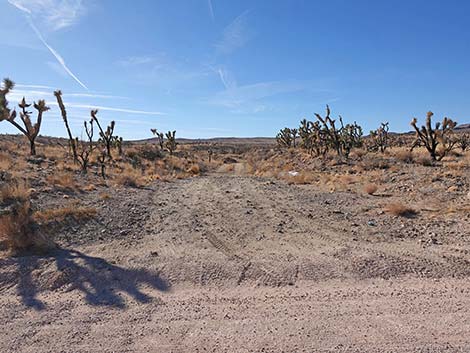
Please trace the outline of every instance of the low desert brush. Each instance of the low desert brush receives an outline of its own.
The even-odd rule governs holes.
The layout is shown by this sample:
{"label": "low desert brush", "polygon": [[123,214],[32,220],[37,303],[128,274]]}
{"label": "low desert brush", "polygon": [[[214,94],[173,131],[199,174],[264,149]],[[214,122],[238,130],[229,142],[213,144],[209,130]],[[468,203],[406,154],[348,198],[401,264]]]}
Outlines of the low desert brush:
{"label": "low desert brush", "polygon": [[372,183],[369,183],[364,186],[364,192],[370,195],[374,195],[377,191],[378,190],[378,186],[377,185]]}
{"label": "low desert brush", "polygon": [[66,218],[71,218],[77,221],[89,219],[95,216],[97,212],[95,208],[87,207],[80,206],[74,203],[60,208],[53,208],[39,211],[34,214],[34,220],[41,224],[46,224],[52,222],[63,222]]}
{"label": "low desert brush", "polygon": [[392,203],[388,205],[385,207],[385,211],[390,214],[396,216],[411,218],[417,215],[417,211],[414,209],[401,203],[397,202],[396,203]]}
{"label": "low desert brush", "polygon": [[4,185],[1,189],[1,196],[2,210],[0,214],[0,239],[7,249],[14,251],[19,251],[30,248],[39,249],[46,249],[53,246],[52,241],[40,231],[38,226],[32,216],[31,204],[29,197],[29,190],[25,183],[19,182],[15,182],[8,185]]}
{"label": "low desert brush", "polygon": [[72,174],[63,172],[62,173],[52,174],[47,177],[47,182],[52,185],[56,188],[60,190],[66,190],[71,191],[75,190],[79,187],[78,186]]}

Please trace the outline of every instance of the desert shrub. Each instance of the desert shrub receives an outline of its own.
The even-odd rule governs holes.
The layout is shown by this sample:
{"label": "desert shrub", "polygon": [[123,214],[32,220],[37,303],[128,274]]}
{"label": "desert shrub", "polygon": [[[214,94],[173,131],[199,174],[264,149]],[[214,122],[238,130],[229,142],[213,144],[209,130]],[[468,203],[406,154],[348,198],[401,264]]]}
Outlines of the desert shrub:
{"label": "desert shrub", "polygon": [[0,239],[7,249],[14,251],[19,251],[31,248],[40,249],[46,249],[53,246],[52,241],[41,232],[37,224],[32,217],[32,212],[30,200],[30,195],[27,187],[25,183],[15,181],[10,184],[1,186],[0,225]]}
{"label": "desert shrub", "polygon": [[201,170],[200,171],[200,166],[197,164],[193,164],[188,168],[187,172],[193,175],[196,175],[200,174]]}
{"label": "desert shrub", "polygon": [[395,158],[399,161],[409,164],[413,162],[414,159],[413,156],[412,152],[408,150],[400,150],[395,153]]}
{"label": "desert shrub", "polygon": [[132,187],[137,188],[137,187],[141,187],[143,184],[142,179],[142,175],[132,169],[125,169],[119,173],[114,179],[117,185]]}
{"label": "desert shrub", "polygon": [[417,211],[414,209],[401,203],[397,202],[396,203],[392,203],[388,205],[385,207],[385,211],[390,214],[396,216],[411,218],[417,215]]}
{"label": "desert shrub", "polygon": [[58,189],[63,190],[72,191],[77,190],[78,186],[73,176],[69,173],[58,173],[56,174],[52,174],[47,177],[47,182]]}
{"label": "desert shrub", "polygon": [[380,157],[375,156],[371,156],[373,157],[365,159],[357,165],[359,167],[366,171],[376,170],[381,169],[379,170],[389,169],[390,167],[390,163],[386,160]]}
{"label": "desert shrub", "polygon": [[61,222],[68,218],[72,218],[77,221],[91,218],[95,216],[97,212],[95,208],[87,207],[80,206],[74,203],[73,204],[58,208],[54,208],[38,211],[34,215],[34,220],[42,224],[46,224],[52,222]]}
{"label": "desert shrub", "polygon": [[372,183],[367,183],[369,184],[364,185],[364,192],[370,195],[374,195],[377,191],[378,190],[378,186],[377,185]]}
{"label": "desert shrub", "polygon": [[416,163],[417,163],[424,166],[433,166],[433,160],[428,156],[421,155],[416,158]]}

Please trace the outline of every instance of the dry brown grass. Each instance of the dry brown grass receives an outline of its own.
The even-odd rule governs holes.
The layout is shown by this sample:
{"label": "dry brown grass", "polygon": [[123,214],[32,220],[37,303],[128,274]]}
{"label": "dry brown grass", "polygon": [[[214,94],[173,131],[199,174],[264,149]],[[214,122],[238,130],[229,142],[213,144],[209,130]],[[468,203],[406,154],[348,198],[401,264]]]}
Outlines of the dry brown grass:
{"label": "dry brown grass", "polygon": [[84,191],[85,191],[89,192],[94,191],[96,190],[96,186],[93,184],[89,184],[85,186],[81,189]]}
{"label": "dry brown grass", "polygon": [[115,181],[117,185],[124,186],[133,187],[135,188],[140,187],[144,185],[144,181],[141,173],[140,173],[135,170],[130,168],[125,168],[127,169],[122,170],[119,174],[115,176],[114,181]]}
{"label": "dry brown grass", "polygon": [[34,220],[41,224],[46,224],[52,222],[62,222],[68,218],[72,218],[77,221],[84,220],[92,218],[97,214],[97,210],[95,208],[79,206],[75,203],[59,208],[54,208],[38,211],[34,215]]}
{"label": "dry brown grass", "polygon": [[0,216],[0,239],[7,250],[14,251],[18,251],[34,247],[36,249],[46,249],[53,246],[52,241],[40,232],[32,216],[29,188],[25,182],[15,181],[7,185],[4,185],[1,189],[1,203],[4,204]]}
{"label": "dry brown grass", "polygon": [[412,163],[414,159],[413,157],[413,153],[407,149],[399,149],[401,150],[397,150],[394,155],[397,160],[402,162],[405,163]]}
{"label": "dry brown grass", "polygon": [[0,202],[5,203],[16,201],[24,201],[29,200],[30,194],[30,189],[26,182],[21,180],[14,180],[4,185],[0,189]]}
{"label": "dry brown grass", "polygon": [[78,189],[78,185],[73,176],[69,173],[61,172],[63,173],[53,174],[48,176],[47,178],[47,182],[51,185],[60,190],[74,191]]}
{"label": "dry brown grass", "polygon": [[111,199],[111,194],[110,194],[106,192],[102,192],[101,194],[100,192],[99,198],[102,200],[106,200]]}
{"label": "dry brown grass", "polygon": [[289,184],[294,184],[298,185],[311,184],[316,181],[315,180],[314,176],[312,173],[304,172],[302,171],[295,175],[291,175],[287,174],[286,179]]}
{"label": "dry brown grass", "polygon": [[370,195],[374,195],[377,191],[378,190],[378,186],[377,185],[372,183],[367,183],[369,184],[364,185],[364,192]]}
{"label": "dry brown grass", "polygon": [[193,175],[199,175],[201,171],[200,168],[200,166],[198,164],[194,164],[192,165],[188,168],[187,172]]}
{"label": "dry brown grass", "polygon": [[415,158],[416,163],[420,165],[430,167],[428,166],[433,166],[433,162],[431,158],[427,155],[420,155]]}
{"label": "dry brown grass", "polygon": [[394,216],[397,216],[411,218],[417,215],[417,211],[411,207],[408,206],[398,202],[389,204],[385,207],[385,211],[390,214]]}

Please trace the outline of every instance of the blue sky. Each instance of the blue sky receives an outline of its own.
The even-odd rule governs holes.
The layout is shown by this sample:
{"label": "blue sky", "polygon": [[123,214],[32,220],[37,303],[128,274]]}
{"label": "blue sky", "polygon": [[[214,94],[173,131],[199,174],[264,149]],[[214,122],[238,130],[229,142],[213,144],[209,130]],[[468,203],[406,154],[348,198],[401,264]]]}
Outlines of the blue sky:
{"label": "blue sky", "polygon": [[[98,107],[103,121],[117,120],[116,132],[127,139],[150,138],[150,127],[162,130],[176,129],[179,137],[252,136],[273,136],[281,127],[297,125],[304,116],[313,119],[313,112],[323,112],[328,103],[334,115],[341,114],[346,121],[359,121],[367,131],[388,120],[393,131],[409,130],[409,122],[413,116],[423,119],[429,109],[440,118],[445,114],[461,123],[470,122],[467,113],[470,109],[470,1],[449,1],[277,0],[133,0],[0,0],[0,76],[12,78],[19,85],[10,96],[11,106],[24,95],[30,101],[44,98],[52,108],[44,117],[42,134],[60,136],[65,133],[52,92],[58,88],[62,89],[75,134],[80,135],[83,120],[88,118],[91,107]],[[4,121],[0,126],[0,132],[16,132]]]}

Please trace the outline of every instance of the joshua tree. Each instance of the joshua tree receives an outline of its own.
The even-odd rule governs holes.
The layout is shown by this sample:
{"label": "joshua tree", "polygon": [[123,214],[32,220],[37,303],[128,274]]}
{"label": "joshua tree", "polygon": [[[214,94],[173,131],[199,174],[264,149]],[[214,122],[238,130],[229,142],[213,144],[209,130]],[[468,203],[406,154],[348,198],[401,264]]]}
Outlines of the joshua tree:
{"label": "joshua tree", "polygon": [[106,168],[106,164],[107,150],[105,149],[103,149],[101,153],[98,157],[98,161],[100,162],[101,178],[106,179],[106,172],[105,174]]}
{"label": "joshua tree", "polygon": [[[277,134],[276,139],[277,142],[280,147],[284,147],[291,148],[294,143],[294,134],[293,130],[297,130],[295,129],[291,129],[287,127],[283,129]],[[298,131],[294,132],[297,133],[297,132]]]}
{"label": "joshua tree", "polygon": [[378,129],[374,131],[370,131],[370,138],[372,143],[370,147],[371,150],[375,151],[379,151],[382,153],[384,153],[386,149],[389,145],[389,139],[388,135],[389,127],[389,123],[387,122],[385,123],[381,123],[381,125]]}
{"label": "joshua tree", "polygon": [[96,123],[99,129],[99,133],[100,137],[99,142],[103,144],[106,150],[107,157],[111,160],[112,158],[111,149],[114,143],[118,138],[118,137],[113,135],[115,126],[115,121],[111,121],[110,125],[107,127],[105,131],[102,128],[96,115],[98,111],[99,110],[92,110],[91,113],[92,118]]}
{"label": "joshua tree", "polygon": [[84,122],[84,126],[87,137],[87,141],[79,140],[77,137],[74,142],[74,143],[77,148],[78,152],[78,157],[77,159],[81,167],[82,173],[87,174],[89,162],[92,153],[95,148],[93,141],[93,136],[94,132],[93,125],[94,121],[92,117],[88,125],[86,121]]}
{"label": "joshua tree", "polygon": [[[440,121],[435,124],[435,128],[432,128],[432,119],[433,113],[428,111],[425,125],[422,126],[420,130],[417,125],[417,120],[415,117],[411,122],[411,126],[416,130],[416,139],[411,148],[411,150],[420,145],[423,145],[429,153],[432,160],[442,160],[448,152],[452,150],[456,142],[456,141],[450,138],[451,135],[457,123],[446,117],[443,120],[441,125]],[[436,148],[441,145],[440,151]]]}
{"label": "joshua tree", "polygon": [[152,134],[157,137],[158,143],[159,145],[161,150],[165,149],[164,148],[164,134],[160,132],[159,133],[157,129],[151,129]]}
{"label": "joshua tree", "polygon": [[31,118],[31,112],[27,110],[32,104],[27,104],[25,98],[23,97],[22,101],[18,104],[21,109],[20,114],[21,122],[22,120],[24,126],[21,126],[15,119],[17,115],[15,110],[11,111],[8,106],[8,102],[6,96],[14,86],[14,82],[8,79],[4,79],[3,83],[3,87],[0,91],[0,120],[6,120],[18,129],[23,134],[26,136],[30,143],[30,153],[32,156],[36,155],[35,141],[39,133],[42,121],[42,117],[44,112],[50,109],[46,104],[44,100],[40,100],[33,105],[37,112],[37,119],[35,124],[32,123]]}
{"label": "joshua tree", "polygon": [[361,147],[363,143],[362,138],[363,132],[361,127],[355,122],[352,124],[343,125],[343,121],[341,115],[340,117],[341,127],[340,131],[341,143],[341,147],[346,157],[348,158],[350,153],[353,148]]}
{"label": "joshua tree", "polygon": [[470,134],[468,133],[464,133],[459,135],[457,139],[457,143],[461,150],[464,152],[470,147]]}
{"label": "joshua tree", "polygon": [[16,112],[15,110],[11,111],[8,106],[8,102],[6,98],[6,96],[14,87],[14,82],[7,78],[6,77],[3,81],[3,87],[0,88],[0,121],[14,119],[16,116]]}
{"label": "joshua tree", "polygon": [[54,92],[54,94],[58,103],[58,105],[61,111],[61,115],[65,125],[69,139],[69,146],[72,152],[74,162],[78,162],[78,158],[76,140],[74,139],[72,134],[68,123],[67,114],[62,98],[62,91],[58,90]]}
{"label": "joshua tree", "polygon": [[166,148],[170,153],[170,155],[173,155],[174,152],[177,148],[178,143],[176,141],[175,135],[176,131],[168,131],[165,136],[166,136],[165,146]]}
{"label": "joshua tree", "polygon": [[336,120],[330,118],[330,107],[327,104],[325,118],[315,112],[315,115],[321,124],[320,133],[320,142],[332,147],[340,157],[344,156],[348,157],[352,148],[362,146],[362,128],[356,123],[344,125],[342,117],[339,116],[341,127],[337,128],[335,124]]}
{"label": "joshua tree", "polygon": [[341,140],[340,131],[336,128],[335,124],[335,120],[330,118],[330,109],[327,104],[326,111],[326,115],[324,118],[316,112],[315,115],[322,125],[322,127],[327,137],[328,144],[332,146],[340,157],[343,155]]}
{"label": "joshua tree", "polygon": [[121,137],[114,139],[114,144],[118,151],[119,156],[122,156],[123,152],[122,145],[123,147],[123,138]]}

